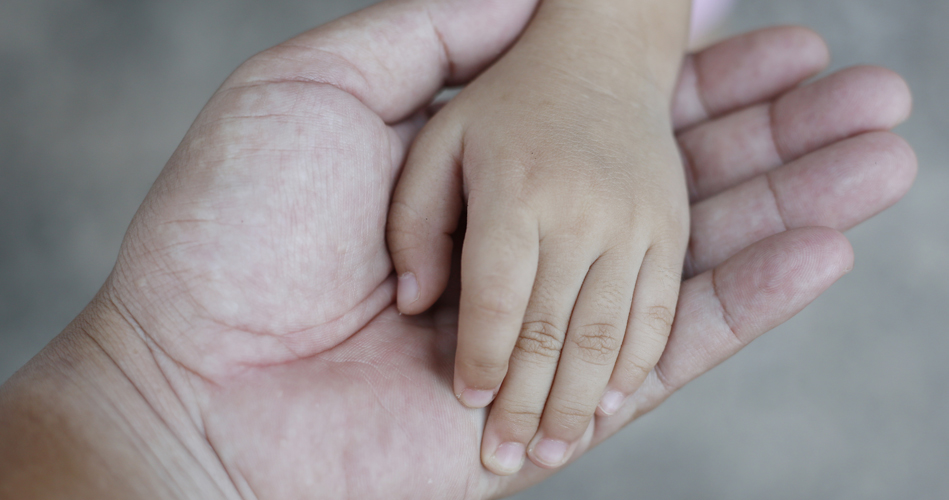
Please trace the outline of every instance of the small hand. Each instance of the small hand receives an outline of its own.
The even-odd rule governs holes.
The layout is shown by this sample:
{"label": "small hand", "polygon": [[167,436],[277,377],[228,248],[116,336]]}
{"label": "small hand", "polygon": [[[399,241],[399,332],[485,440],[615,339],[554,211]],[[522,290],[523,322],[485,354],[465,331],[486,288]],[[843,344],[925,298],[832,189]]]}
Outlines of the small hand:
{"label": "small hand", "polygon": [[452,240],[465,200],[467,219],[461,263],[461,299],[454,390],[466,407],[481,408],[493,401],[483,443],[483,463],[496,473],[516,473],[526,452],[538,466],[557,468],[568,460],[599,407],[601,415],[613,414],[643,381],[661,356],[672,324],[688,236],[688,197],[668,110],[670,100],[651,83],[629,77],[620,93],[592,84],[585,75],[568,72],[558,58],[528,37],[467,87],[429,122],[414,144],[393,198],[388,227],[389,247],[400,282],[399,307],[402,313],[416,314],[427,310],[444,292],[451,270]]}

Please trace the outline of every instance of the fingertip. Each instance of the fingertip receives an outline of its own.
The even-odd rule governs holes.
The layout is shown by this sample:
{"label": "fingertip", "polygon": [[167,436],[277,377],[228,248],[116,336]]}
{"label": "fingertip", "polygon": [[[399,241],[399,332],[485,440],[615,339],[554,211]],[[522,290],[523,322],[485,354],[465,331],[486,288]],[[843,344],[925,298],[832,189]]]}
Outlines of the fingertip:
{"label": "fingertip", "polygon": [[789,231],[792,237],[799,238],[803,246],[808,247],[800,252],[801,259],[797,270],[803,276],[812,276],[811,283],[820,285],[824,291],[853,269],[855,256],[853,247],[847,237],[841,232],[831,228],[823,227],[812,227]]}
{"label": "fingertip", "polygon": [[550,436],[542,430],[537,432],[527,447],[527,457],[537,466],[547,469],[557,469],[570,462],[577,450],[582,445],[585,449],[592,440],[596,430],[596,418],[590,418],[581,435],[574,440],[566,441]]}
{"label": "fingertip", "polygon": [[[918,171],[918,159],[913,148],[903,137],[888,131],[878,131],[864,134],[853,138],[848,146],[852,146],[858,151],[864,151],[868,156],[861,164],[865,187],[864,192],[876,192],[874,211],[870,215],[877,213],[893,205],[906,195],[915,181]],[[860,221],[856,220],[848,228]]]}
{"label": "fingertip", "polygon": [[893,174],[891,178],[892,188],[893,194],[898,201],[901,198],[910,190],[916,179],[918,172],[918,158],[914,149],[905,139],[895,134],[891,133],[889,134],[894,140],[892,148],[897,158],[893,165]]}
{"label": "fingertip", "polygon": [[895,72],[888,70],[894,75],[898,82],[899,87],[898,94],[902,99],[902,108],[903,112],[897,123],[900,124],[909,119],[913,111],[914,103],[913,93],[909,84],[902,76]]}
{"label": "fingertip", "polygon": [[529,448],[528,455],[535,464],[543,468],[550,469],[555,469],[560,467],[566,463],[570,456],[571,448],[570,444],[561,440],[543,437],[542,433],[538,433]]}
{"label": "fingertip", "polygon": [[[872,90],[875,91],[874,99],[881,108],[877,112],[883,128],[891,128],[904,122],[908,119],[912,111],[913,101],[911,89],[905,79],[899,74],[887,68],[876,66],[859,66],[851,70],[864,72],[868,80],[873,81]],[[873,103],[869,98],[869,103]]]}
{"label": "fingertip", "polygon": [[597,414],[601,416],[611,416],[617,413],[626,401],[627,397],[620,391],[611,389],[606,391],[599,402],[597,409]]}
{"label": "fingertip", "polygon": [[784,25],[765,28],[739,36],[739,38],[748,37],[751,43],[774,51],[774,56],[784,58],[784,62],[792,62],[796,64],[799,71],[805,74],[815,75],[828,67],[831,61],[831,54],[827,43],[819,33],[808,27],[797,25]]}
{"label": "fingertip", "polygon": [[831,54],[828,45],[822,36],[812,29],[802,26],[793,25],[784,27],[785,35],[792,46],[796,47],[800,54],[802,66],[811,68],[812,74],[816,74],[828,67],[831,61]]}
{"label": "fingertip", "polygon": [[845,139],[869,132],[889,130],[906,120],[911,112],[912,96],[909,87],[899,74],[884,68],[875,66],[855,66],[837,72],[810,84],[785,94],[775,101],[771,109],[772,136],[781,159],[786,163]]}
{"label": "fingertip", "polygon": [[481,390],[463,387],[464,383],[461,383],[462,387],[460,391],[456,392],[456,396],[461,403],[468,408],[473,409],[480,409],[485,407],[492,403],[497,394],[497,390]]}
{"label": "fingertip", "polygon": [[[787,231],[763,240],[762,244],[751,248],[727,262],[718,276],[724,276],[726,268],[733,268],[739,274],[748,273],[745,277],[753,275],[758,277],[750,281],[757,284],[762,295],[776,294],[794,298],[785,302],[801,302],[800,298],[816,296],[812,290],[824,291],[853,267],[854,253],[851,243],[840,231],[827,227],[806,227]],[[742,254],[756,256],[752,259],[741,258]],[[791,275],[799,278],[790,280]]]}
{"label": "fingertip", "polygon": [[525,444],[514,442],[503,442],[492,453],[485,449],[482,456],[482,464],[491,472],[499,476],[508,476],[517,473],[523,466],[527,457]]}
{"label": "fingertip", "polygon": [[[787,230],[787,238],[792,243],[784,242],[786,246],[801,255],[801,264],[804,268],[808,262],[823,260],[828,266],[830,274],[835,274],[839,270],[840,274],[852,266],[854,252],[851,244],[843,233],[830,227],[817,226]],[[818,259],[806,257],[809,255],[823,257]],[[777,241],[780,239],[772,237]]]}
{"label": "fingertip", "polygon": [[718,116],[745,106],[770,99],[818,73],[827,67],[830,57],[827,45],[819,35],[809,29],[795,26],[768,28],[731,38],[700,52],[695,55],[695,68],[698,80],[702,85],[700,91],[707,110],[711,116]]}
{"label": "fingertip", "polygon": [[844,241],[842,254],[843,268],[843,273],[845,274],[849,273],[854,269],[855,263],[855,253],[852,245],[846,237],[841,234],[841,236]]}
{"label": "fingertip", "polygon": [[399,276],[397,287],[397,301],[399,312],[405,314],[416,314],[419,312],[415,306],[419,299],[421,294],[419,284],[416,275],[411,272],[405,272]]}
{"label": "fingertip", "polygon": [[826,80],[838,79],[843,89],[840,93],[859,104],[854,106],[852,111],[848,110],[848,114],[859,117],[864,123],[861,131],[886,130],[893,128],[908,119],[912,109],[912,94],[906,81],[896,72],[880,66],[855,66],[841,71]]}
{"label": "fingertip", "polygon": [[418,252],[412,249],[404,249],[399,252],[392,252],[392,261],[397,275],[396,304],[399,312],[408,315],[417,315],[425,312],[437,301],[447,287],[450,273],[450,265],[451,241],[446,238],[436,238],[429,243],[429,250],[425,252]]}
{"label": "fingertip", "polygon": [[479,389],[470,384],[466,383],[459,370],[459,364],[456,360],[455,376],[453,382],[454,393],[459,402],[464,406],[470,409],[481,409],[486,407],[492,403],[496,397],[500,389],[500,383],[494,389]]}
{"label": "fingertip", "polygon": [[849,240],[845,235],[838,231],[830,228],[816,228],[826,234],[828,251],[828,255],[835,255],[836,258],[832,265],[835,269],[831,273],[836,272],[838,278],[851,271],[854,266],[855,255],[853,247]]}
{"label": "fingertip", "polygon": [[437,228],[424,227],[424,221],[404,216],[404,212],[410,211],[402,204],[394,204],[390,211],[387,232],[387,242],[392,264],[397,277],[396,304],[400,313],[411,315],[419,314],[425,311],[435,303],[447,287],[450,273],[450,262],[453,243],[450,236],[438,233]]}

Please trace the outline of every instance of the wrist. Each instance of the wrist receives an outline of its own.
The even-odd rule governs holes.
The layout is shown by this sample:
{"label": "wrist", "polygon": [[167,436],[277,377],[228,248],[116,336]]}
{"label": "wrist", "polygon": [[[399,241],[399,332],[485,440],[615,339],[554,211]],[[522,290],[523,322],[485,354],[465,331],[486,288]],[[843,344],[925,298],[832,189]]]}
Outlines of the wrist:
{"label": "wrist", "polygon": [[226,498],[233,489],[213,453],[202,453],[202,447],[210,448],[158,371],[149,350],[102,293],[56,339],[0,388],[0,498]]}
{"label": "wrist", "polygon": [[548,53],[545,58],[567,66],[572,66],[599,84],[626,85],[629,79],[647,81],[670,100],[677,78],[682,58],[687,48],[691,0],[542,0],[537,12],[520,43],[528,43]]}

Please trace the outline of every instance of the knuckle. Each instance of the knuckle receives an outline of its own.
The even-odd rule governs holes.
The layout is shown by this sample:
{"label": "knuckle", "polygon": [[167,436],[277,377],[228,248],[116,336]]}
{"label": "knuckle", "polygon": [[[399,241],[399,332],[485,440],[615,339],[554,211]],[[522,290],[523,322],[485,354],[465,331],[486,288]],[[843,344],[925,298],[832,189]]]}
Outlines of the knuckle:
{"label": "knuckle", "polygon": [[495,380],[499,383],[506,373],[508,369],[508,363],[506,359],[492,359],[473,357],[466,357],[458,361],[466,375],[474,375],[484,382],[493,386]]}
{"label": "knuckle", "polygon": [[508,432],[516,434],[533,434],[539,424],[541,416],[538,412],[522,406],[519,405],[515,406],[506,406],[502,408],[498,416],[507,428]]}
{"label": "knuckle", "polygon": [[589,237],[591,233],[595,234],[601,231],[603,222],[601,217],[595,217],[591,214],[604,212],[600,210],[589,210],[588,207],[576,207],[569,211],[569,215],[561,227],[564,235],[575,241],[580,242]]}
{"label": "knuckle", "polygon": [[394,202],[390,208],[386,229],[387,242],[391,251],[399,251],[403,250],[407,247],[413,247],[418,246],[420,242],[424,240],[426,231],[424,227],[419,226],[417,215],[414,209],[403,202]]}
{"label": "knuckle", "polygon": [[681,266],[680,268],[671,267],[663,265],[653,267],[653,272],[655,272],[659,275],[659,279],[665,283],[672,284],[673,289],[677,290],[682,280]]}
{"label": "knuckle", "polygon": [[513,315],[517,310],[520,299],[517,293],[510,287],[503,285],[493,285],[481,289],[472,295],[471,300],[471,304],[478,313],[491,317],[505,318]]}
{"label": "knuckle", "polygon": [[[549,416],[552,418],[551,424],[555,425],[558,429],[567,433],[586,427],[596,408],[588,408],[584,405],[576,403],[568,403],[562,401],[553,408]],[[545,421],[545,426],[548,425]]]}
{"label": "knuckle", "polygon": [[389,209],[388,222],[388,227],[391,228],[397,227],[401,228],[416,219],[417,213],[409,204],[403,201],[396,199],[392,203]]}
{"label": "knuckle", "polygon": [[611,280],[599,285],[596,295],[596,302],[598,310],[617,311],[625,307],[628,311],[629,303],[627,296],[625,284]]}
{"label": "knuckle", "polygon": [[613,363],[616,355],[622,344],[622,337],[619,329],[616,325],[608,323],[594,323],[578,328],[575,334],[571,337],[583,361],[595,365],[608,365]]}
{"label": "knuckle", "polygon": [[387,238],[389,252],[393,259],[399,259],[416,251],[424,247],[421,240],[405,233],[394,234],[391,230]]}
{"label": "knuckle", "polygon": [[653,332],[657,333],[665,337],[669,335],[674,321],[675,315],[674,311],[669,307],[662,305],[653,305],[646,310],[641,318],[643,323]]}
{"label": "knuckle", "polygon": [[555,360],[559,358],[563,344],[564,330],[549,321],[537,320],[524,323],[515,347],[514,355],[519,359],[536,359]]}
{"label": "knuckle", "polygon": [[627,393],[631,393],[635,391],[653,368],[653,364],[640,356],[633,355],[631,358],[625,361],[618,367],[617,374],[617,382],[619,382]]}

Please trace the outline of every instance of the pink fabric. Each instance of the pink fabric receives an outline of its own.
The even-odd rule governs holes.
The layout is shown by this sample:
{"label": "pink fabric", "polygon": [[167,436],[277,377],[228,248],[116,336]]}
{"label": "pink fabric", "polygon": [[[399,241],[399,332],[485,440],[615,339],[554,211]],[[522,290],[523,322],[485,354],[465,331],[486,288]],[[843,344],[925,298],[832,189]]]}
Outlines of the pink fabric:
{"label": "pink fabric", "polygon": [[692,40],[697,40],[707,35],[719,25],[728,16],[737,0],[694,0],[692,9],[691,36]]}

